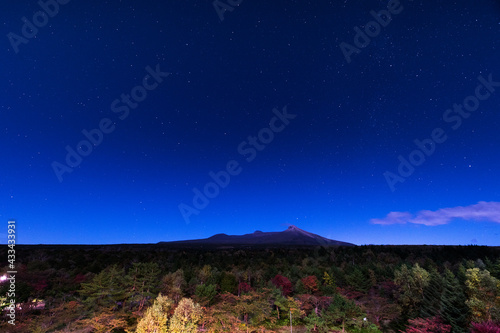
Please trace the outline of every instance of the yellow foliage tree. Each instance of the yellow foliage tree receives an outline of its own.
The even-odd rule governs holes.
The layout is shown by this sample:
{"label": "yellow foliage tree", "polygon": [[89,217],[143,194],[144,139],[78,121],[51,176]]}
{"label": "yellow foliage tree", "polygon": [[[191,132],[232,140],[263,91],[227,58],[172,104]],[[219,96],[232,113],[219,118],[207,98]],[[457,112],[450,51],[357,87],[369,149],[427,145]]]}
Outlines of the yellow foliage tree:
{"label": "yellow foliage tree", "polygon": [[202,310],[199,304],[195,303],[189,298],[183,298],[179,303],[175,311],[173,316],[170,321],[169,329],[168,333],[196,333],[198,330],[198,323],[202,317]]}
{"label": "yellow foliage tree", "polygon": [[154,304],[146,310],[144,317],[139,321],[137,328],[137,333],[167,333],[168,323],[168,319],[169,313],[173,306],[173,301],[166,296],[164,296],[160,293],[154,302]]}

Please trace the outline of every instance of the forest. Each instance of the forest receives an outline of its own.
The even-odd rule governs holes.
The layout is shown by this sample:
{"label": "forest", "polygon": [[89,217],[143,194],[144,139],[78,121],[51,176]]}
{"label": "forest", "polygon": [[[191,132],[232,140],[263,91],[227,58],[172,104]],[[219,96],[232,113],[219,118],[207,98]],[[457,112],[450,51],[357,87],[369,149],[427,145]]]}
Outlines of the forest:
{"label": "forest", "polygon": [[[17,245],[16,308],[16,325],[8,324],[6,296],[9,283],[0,282],[0,302],[3,312],[0,328],[1,332],[184,332],[400,332],[413,333],[436,332],[500,332],[500,248],[480,246],[365,246],[343,247],[278,247],[177,248],[159,244],[142,245],[73,245]],[[7,260],[1,263],[0,275],[7,273]],[[7,247],[1,247],[0,258],[7,258]]]}

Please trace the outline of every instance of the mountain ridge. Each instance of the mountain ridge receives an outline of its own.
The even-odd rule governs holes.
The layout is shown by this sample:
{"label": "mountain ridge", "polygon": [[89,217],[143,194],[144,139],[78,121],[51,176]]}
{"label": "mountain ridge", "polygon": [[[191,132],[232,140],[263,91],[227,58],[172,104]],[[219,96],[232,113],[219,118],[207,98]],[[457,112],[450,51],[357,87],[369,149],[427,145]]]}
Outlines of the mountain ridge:
{"label": "mountain ridge", "polygon": [[158,244],[178,245],[189,246],[238,246],[356,246],[355,244],[329,239],[321,236],[301,229],[291,224],[286,230],[279,232],[265,232],[258,230],[252,233],[241,235],[228,235],[224,233],[219,233],[207,238],[201,239],[187,240],[167,242],[159,242]]}

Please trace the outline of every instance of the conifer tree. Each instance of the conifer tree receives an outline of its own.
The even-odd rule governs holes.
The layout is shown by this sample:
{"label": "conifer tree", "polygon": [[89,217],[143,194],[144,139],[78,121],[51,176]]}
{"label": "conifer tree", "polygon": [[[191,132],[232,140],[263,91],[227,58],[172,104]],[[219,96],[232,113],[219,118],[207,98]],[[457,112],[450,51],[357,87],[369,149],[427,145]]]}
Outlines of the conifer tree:
{"label": "conifer tree", "polygon": [[496,262],[492,264],[491,275],[498,279],[500,279],[500,258],[499,258],[495,261]]}
{"label": "conifer tree", "polygon": [[350,274],[346,276],[346,278],[348,285],[357,291],[364,292],[368,291],[371,287],[371,282],[367,275],[364,274],[362,270],[357,267],[350,273]]}
{"label": "conifer tree", "polygon": [[139,311],[142,309],[148,299],[155,296],[158,291],[160,270],[157,263],[148,262],[150,263],[134,263],[128,274],[130,301],[139,303]]}
{"label": "conifer tree", "polygon": [[441,317],[445,323],[451,325],[453,333],[467,332],[469,310],[465,303],[466,301],[466,297],[463,289],[460,285],[458,280],[450,270],[446,270],[445,272],[443,284],[443,291],[441,295],[441,303],[440,307]]}
{"label": "conifer tree", "polygon": [[112,265],[102,271],[94,277],[91,281],[81,284],[82,289],[78,291],[81,295],[87,298],[84,301],[90,308],[115,306],[117,303],[126,299],[127,295],[125,288],[125,275],[123,269],[119,269],[116,265]]}
{"label": "conifer tree", "polygon": [[441,296],[443,289],[443,280],[441,276],[437,270],[433,269],[430,273],[429,284],[424,288],[422,301],[420,309],[420,317],[424,318],[437,317],[440,313],[441,300]]}
{"label": "conifer tree", "polygon": [[337,327],[341,327],[344,332],[346,327],[352,326],[355,321],[360,318],[364,315],[360,308],[352,301],[346,299],[342,296],[340,294],[336,294],[333,298],[332,302],[329,307],[322,312],[322,317],[328,325]]}

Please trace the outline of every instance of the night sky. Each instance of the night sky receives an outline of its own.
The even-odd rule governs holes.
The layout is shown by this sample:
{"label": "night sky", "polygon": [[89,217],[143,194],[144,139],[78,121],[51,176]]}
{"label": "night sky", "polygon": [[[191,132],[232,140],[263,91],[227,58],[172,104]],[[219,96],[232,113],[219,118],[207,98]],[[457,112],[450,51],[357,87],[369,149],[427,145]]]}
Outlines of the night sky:
{"label": "night sky", "polygon": [[242,0],[131,1],[3,1],[0,5],[2,20],[0,103],[1,126],[0,237],[7,242],[7,220],[16,219],[17,244],[90,244],[143,243],[208,237],[216,233],[241,234],[257,231],[282,231],[290,224],[329,238],[359,244],[461,244],[500,245],[500,2],[491,0],[465,1],[258,1]]}

